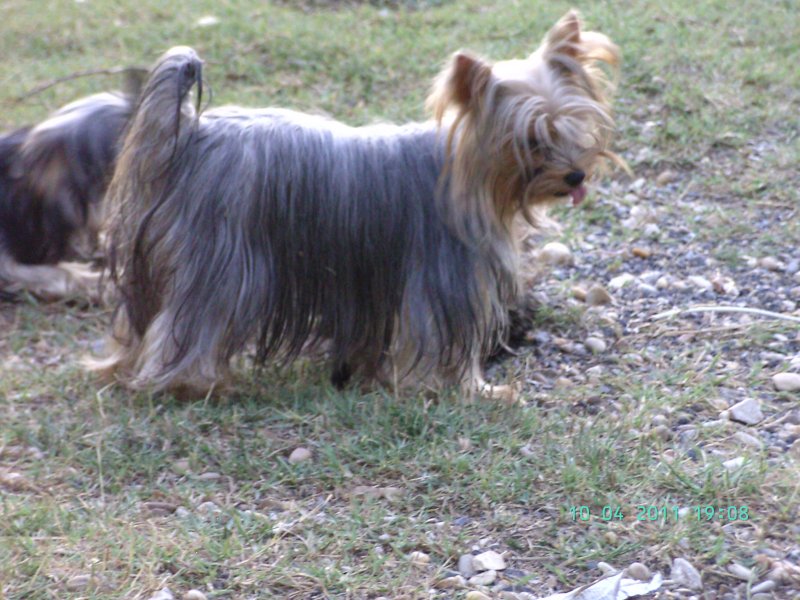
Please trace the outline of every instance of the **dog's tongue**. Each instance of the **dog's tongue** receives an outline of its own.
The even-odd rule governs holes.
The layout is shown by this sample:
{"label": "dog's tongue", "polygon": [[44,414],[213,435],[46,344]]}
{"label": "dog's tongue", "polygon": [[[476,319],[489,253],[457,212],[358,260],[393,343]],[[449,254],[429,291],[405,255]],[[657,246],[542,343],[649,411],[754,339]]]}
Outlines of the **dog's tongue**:
{"label": "dog's tongue", "polygon": [[579,205],[585,198],[587,194],[587,189],[584,185],[580,185],[580,186],[573,189],[569,192],[569,194],[572,200],[572,206],[574,207]]}

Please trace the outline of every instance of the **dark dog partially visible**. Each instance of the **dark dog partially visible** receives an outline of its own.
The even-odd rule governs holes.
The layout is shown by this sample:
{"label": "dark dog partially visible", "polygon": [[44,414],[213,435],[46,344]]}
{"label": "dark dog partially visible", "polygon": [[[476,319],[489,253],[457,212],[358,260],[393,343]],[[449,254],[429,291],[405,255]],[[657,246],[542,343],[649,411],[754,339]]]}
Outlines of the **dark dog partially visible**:
{"label": "dark dog partially visible", "polygon": [[133,108],[132,94],[101,93],[74,102],[58,110],[42,123],[0,135],[0,290],[10,292],[25,290],[47,299],[75,296],[97,299],[99,273],[90,269],[86,263],[96,251],[99,227],[102,221],[102,199],[111,176],[119,142]]}

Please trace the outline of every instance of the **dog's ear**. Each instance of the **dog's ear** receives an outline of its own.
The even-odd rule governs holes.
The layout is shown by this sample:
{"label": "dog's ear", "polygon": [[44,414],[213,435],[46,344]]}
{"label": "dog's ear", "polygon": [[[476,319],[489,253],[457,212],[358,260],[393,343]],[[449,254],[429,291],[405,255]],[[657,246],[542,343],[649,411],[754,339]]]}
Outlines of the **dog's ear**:
{"label": "dog's ear", "polygon": [[481,59],[463,51],[459,51],[452,58],[448,66],[437,79],[432,92],[428,100],[428,107],[433,111],[435,119],[440,120],[448,108],[454,108],[462,112],[477,104],[478,99],[482,97],[491,77],[491,65]]}
{"label": "dog's ear", "polygon": [[547,34],[545,42],[547,52],[564,54],[573,58],[577,58],[580,51],[581,37],[581,27],[579,15],[576,10],[570,10],[555,24]]}

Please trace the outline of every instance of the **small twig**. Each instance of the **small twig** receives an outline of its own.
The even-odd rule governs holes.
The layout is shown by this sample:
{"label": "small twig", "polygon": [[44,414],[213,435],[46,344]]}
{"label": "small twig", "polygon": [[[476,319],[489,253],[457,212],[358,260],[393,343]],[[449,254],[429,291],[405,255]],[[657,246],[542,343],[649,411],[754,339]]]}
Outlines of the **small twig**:
{"label": "small twig", "polygon": [[705,305],[686,308],[678,308],[656,314],[650,317],[652,321],[670,318],[683,314],[687,314],[701,312],[740,313],[762,316],[775,319],[800,323],[800,318],[761,309],[745,307]]}
{"label": "small twig", "polygon": [[98,75],[112,75],[129,72],[133,74],[143,72],[143,69],[135,67],[126,67],[118,66],[110,68],[89,70],[75,73],[57,78],[45,83],[38,85],[31,90],[11,100],[14,103],[19,103],[48,89],[62,83],[80,78]]}

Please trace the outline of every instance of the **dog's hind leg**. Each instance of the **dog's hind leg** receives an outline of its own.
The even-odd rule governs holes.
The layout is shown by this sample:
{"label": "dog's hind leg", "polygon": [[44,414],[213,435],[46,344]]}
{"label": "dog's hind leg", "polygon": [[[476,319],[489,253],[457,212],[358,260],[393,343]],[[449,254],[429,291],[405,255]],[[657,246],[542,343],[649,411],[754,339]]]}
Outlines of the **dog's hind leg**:
{"label": "dog's hind leg", "polygon": [[7,255],[0,254],[0,287],[6,288],[10,291],[25,290],[38,297],[48,300],[57,300],[67,298],[78,298],[96,302],[100,301],[100,272],[93,270],[84,264],[63,262],[56,265],[26,265],[17,262]]}

